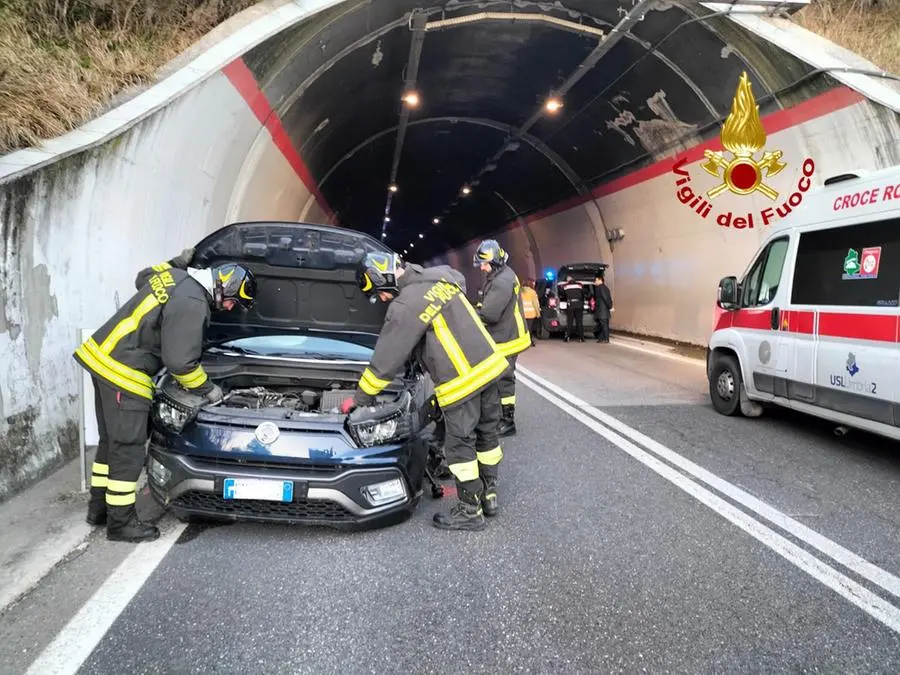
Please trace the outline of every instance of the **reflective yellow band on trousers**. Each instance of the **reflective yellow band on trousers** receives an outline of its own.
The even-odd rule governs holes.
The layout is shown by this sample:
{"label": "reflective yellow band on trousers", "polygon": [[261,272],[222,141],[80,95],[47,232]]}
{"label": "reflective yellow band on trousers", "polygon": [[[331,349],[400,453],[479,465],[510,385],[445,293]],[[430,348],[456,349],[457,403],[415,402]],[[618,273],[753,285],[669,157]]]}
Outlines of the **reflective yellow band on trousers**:
{"label": "reflective yellow band on trousers", "polygon": [[108,476],[109,470],[109,465],[100,463],[94,462],[93,461],[91,470],[93,474]]}
{"label": "reflective yellow band on trousers", "polygon": [[185,389],[194,389],[203,385],[208,380],[207,375],[202,367],[198,365],[195,369],[186,374],[182,375],[175,374],[174,377]]}
{"label": "reflective yellow band on trousers", "polygon": [[136,493],[132,492],[128,494],[115,494],[107,492],[105,496],[105,501],[108,506],[128,506],[136,503]]}
{"label": "reflective yellow band on trousers", "polygon": [[500,401],[502,405],[516,405],[516,395],[511,396],[501,397]]}
{"label": "reflective yellow band on trousers", "polygon": [[87,367],[102,379],[107,381],[117,388],[143,398],[152,399],[153,395],[153,381],[147,374],[129,367],[117,361],[107,354],[103,353],[93,338],[90,338],[76,350],[76,354]]}
{"label": "reflective yellow band on trousers", "polygon": [[136,482],[113,480],[108,480],[108,488],[110,491],[124,493],[136,491],[137,484]]}
{"label": "reflective yellow band on trousers", "polygon": [[102,475],[92,474],[91,479],[91,487],[100,488],[107,488],[108,482],[107,477]]}
{"label": "reflective yellow band on trousers", "polygon": [[482,452],[477,452],[477,461],[481,464],[488,466],[493,466],[499,464],[503,456],[502,450],[500,446],[498,446],[494,449]]}
{"label": "reflective yellow band on trousers", "polygon": [[367,395],[372,396],[379,394],[382,390],[390,384],[390,380],[384,380],[377,377],[370,368],[367,367],[361,376],[359,382],[359,386]]}
{"label": "reflective yellow band on trousers", "polygon": [[462,483],[476,480],[480,477],[477,459],[472,461],[452,464],[448,464],[448,468],[453,475]]}
{"label": "reflective yellow band on trousers", "polygon": [[497,378],[506,370],[508,363],[503,356],[496,352],[476,366],[467,374],[453,379],[446,383],[435,387],[435,395],[440,406],[447,406],[460,401]]}

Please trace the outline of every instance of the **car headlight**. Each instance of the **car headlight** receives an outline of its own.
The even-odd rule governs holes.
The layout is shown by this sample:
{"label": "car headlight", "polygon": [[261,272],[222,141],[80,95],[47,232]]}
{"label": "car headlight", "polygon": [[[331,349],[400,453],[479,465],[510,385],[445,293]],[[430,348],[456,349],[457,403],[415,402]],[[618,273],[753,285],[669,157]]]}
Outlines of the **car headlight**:
{"label": "car headlight", "polygon": [[409,426],[406,416],[401,412],[396,412],[389,417],[371,420],[348,421],[348,427],[351,434],[358,445],[362,447],[371,447],[385,444],[389,442],[395,442],[405,439],[409,434]]}
{"label": "car headlight", "polygon": [[160,398],[155,401],[153,412],[154,422],[163,429],[176,432],[181,432],[194,415],[193,411],[185,408],[176,404],[170,400],[164,398]]}

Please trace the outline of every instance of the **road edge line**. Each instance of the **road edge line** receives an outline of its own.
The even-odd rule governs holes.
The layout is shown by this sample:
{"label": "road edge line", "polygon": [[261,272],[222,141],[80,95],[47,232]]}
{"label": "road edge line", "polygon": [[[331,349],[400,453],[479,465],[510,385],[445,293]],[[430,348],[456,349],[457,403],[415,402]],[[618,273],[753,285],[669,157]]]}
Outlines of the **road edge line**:
{"label": "road edge line", "polygon": [[700,358],[685,356],[665,351],[649,348],[636,344],[629,343],[638,341],[620,337],[613,335],[610,341],[611,345],[622,347],[630,350],[671,360],[692,365],[706,367],[706,361]]}
{"label": "road edge line", "polygon": [[738,487],[714,474],[646,435],[584,401],[578,397],[522,366],[518,366],[516,370],[533,380],[532,384],[544,387],[557,396],[572,403],[579,411],[643,447],[646,450],[675,466],[790,534],[851,571],[900,599],[900,578],[881,568]]}
{"label": "road edge line", "polygon": [[697,483],[645,450],[621,436],[558,396],[548,391],[525,376],[519,380],[535,392],[625,452],[717,514],[722,517],[807,574],[895,632],[900,634],[900,608],[889,602],[746,513],[713,492]]}
{"label": "road edge line", "polygon": [[143,586],[187,527],[185,523],[177,523],[156,541],[134,545],[136,549],[129,554],[32,663],[25,675],[52,675],[75,674],[90,656],[116,620]]}

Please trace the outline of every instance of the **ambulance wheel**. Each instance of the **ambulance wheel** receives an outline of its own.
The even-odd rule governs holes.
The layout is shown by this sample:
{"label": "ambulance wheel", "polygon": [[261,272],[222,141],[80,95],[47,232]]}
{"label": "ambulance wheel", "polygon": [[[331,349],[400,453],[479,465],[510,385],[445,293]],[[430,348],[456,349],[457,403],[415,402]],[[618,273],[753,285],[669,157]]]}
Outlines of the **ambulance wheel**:
{"label": "ambulance wheel", "polygon": [[709,393],[714,408],[721,414],[728,416],[740,415],[740,402],[742,386],[741,372],[737,359],[729,354],[721,354],[716,359],[711,370],[709,380]]}

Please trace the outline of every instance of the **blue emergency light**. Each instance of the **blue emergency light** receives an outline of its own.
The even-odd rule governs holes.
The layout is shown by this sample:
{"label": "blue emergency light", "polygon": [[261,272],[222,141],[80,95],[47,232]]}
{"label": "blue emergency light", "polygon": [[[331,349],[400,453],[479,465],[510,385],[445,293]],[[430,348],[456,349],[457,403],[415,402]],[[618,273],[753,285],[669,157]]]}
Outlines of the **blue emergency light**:
{"label": "blue emergency light", "polygon": [[547,280],[551,282],[553,281],[555,277],[555,272],[551,269],[547,269],[549,270],[546,270],[544,275]]}

